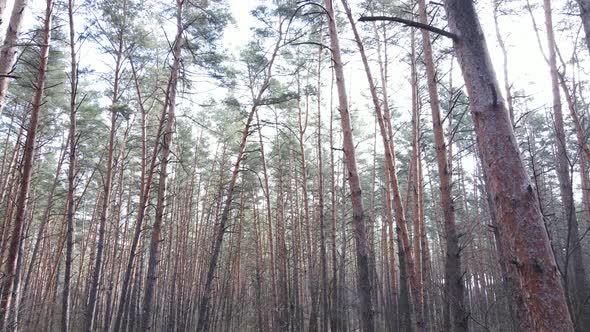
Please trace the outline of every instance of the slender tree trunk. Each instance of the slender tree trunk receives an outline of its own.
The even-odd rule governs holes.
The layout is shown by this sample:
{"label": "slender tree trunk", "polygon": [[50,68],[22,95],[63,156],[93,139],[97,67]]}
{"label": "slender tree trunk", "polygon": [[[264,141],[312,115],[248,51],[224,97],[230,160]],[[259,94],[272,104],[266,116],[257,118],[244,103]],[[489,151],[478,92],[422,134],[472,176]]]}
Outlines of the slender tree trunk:
{"label": "slender tree trunk", "polygon": [[[0,0],[0,27],[1,29],[4,22],[4,13],[6,9],[7,5],[7,0]],[[0,44],[3,42],[3,38],[4,37],[0,36]]]}
{"label": "slender tree trunk", "polygon": [[585,33],[586,38],[586,42],[589,52],[590,50],[590,0],[576,0],[579,6],[581,18]]}
{"label": "slender tree trunk", "polygon": [[13,283],[16,277],[18,254],[21,243],[21,236],[26,217],[28,198],[31,182],[33,170],[33,161],[35,153],[36,138],[39,115],[41,109],[44,92],[45,82],[51,37],[53,6],[53,0],[47,0],[46,5],[43,29],[42,45],[40,49],[39,65],[35,82],[35,90],[32,102],[29,124],[24,147],[22,175],[19,187],[19,191],[16,203],[16,215],[12,228],[7,257],[5,262],[4,283],[0,297],[0,329],[5,327],[5,324],[12,299],[16,297],[13,293]]}
{"label": "slender tree trunk", "polygon": [[[146,126],[147,111],[144,108],[136,70],[132,61],[130,61],[133,73],[138,100],[142,114],[142,152],[140,194],[134,232],[129,251],[129,254],[123,279],[117,312],[115,320],[114,331],[120,331],[123,322],[123,318],[126,309],[131,304],[128,304],[128,291],[133,272],[133,266],[141,235],[143,222],[146,210],[149,200],[149,195],[155,172],[158,153],[160,145],[159,139],[154,143],[151,154],[149,166],[146,170]],[[173,75],[171,75],[166,88],[165,101],[160,114],[158,126],[156,132],[156,137],[160,137],[164,127],[167,117],[166,115],[170,106],[170,100]]]}
{"label": "slender tree trunk", "polygon": [[[445,280],[445,305],[447,309],[445,317],[445,330],[468,331],[468,315],[464,300],[464,282],[462,278],[459,240],[456,227],[455,212],[452,190],[452,175],[447,158],[447,150],[444,136],[444,132],[440,114],[440,103],[437,89],[436,72],[430,35],[427,30],[421,29],[425,65],[426,69],[427,84],[429,93],[438,170],[440,185],[440,191],[446,241]],[[418,0],[420,23],[428,24],[427,10],[425,0]]]}
{"label": "slender tree trunk", "polygon": [[[24,298],[28,294],[31,277],[34,270],[38,268],[37,261],[38,254],[41,247],[41,243],[45,235],[45,230],[49,221],[54,199],[56,189],[59,183],[61,171],[67,148],[67,142],[65,142],[57,166],[53,183],[49,191],[46,206],[39,226],[29,262],[29,266],[26,273],[23,286],[23,292],[22,297]],[[65,140],[69,142],[69,137]]]}
{"label": "slender tree trunk", "polygon": [[495,31],[496,39],[502,52],[503,64],[504,88],[506,95],[507,106],[513,128],[515,123],[514,114],[513,100],[512,89],[509,78],[508,65],[508,51],[505,43],[500,32],[499,15],[500,6],[503,0],[494,0],[493,4],[493,14]]}
{"label": "slender tree trunk", "polygon": [[[276,284],[277,286],[276,277],[275,253],[273,241],[272,220],[272,209],[271,205],[269,181],[263,142],[259,118],[256,112],[256,118],[258,129],[259,140],[264,183],[263,181],[264,189],[264,193],[266,202],[267,224],[268,230],[269,260],[271,279],[271,300],[274,309],[271,312],[269,328],[272,332],[277,321],[276,313],[278,309],[277,293]],[[261,330],[262,326],[260,326]]]}
{"label": "slender tree trunk", "polygon": [[339,110],[341,117],[341,123],[343,134],[343,148],[345,156],[348,174],[348,180],[351,192],[351,200],[353,211],[353,221],[355,232],[356,251],[358,271],[358,290],[360,298],[362,329],[367,332],[371,332],[375,330],[374,318],[374,310],[372,304],[371,294],[370,265],[370,254],[367,239],[364,210],[362,198],[362,191],[357,166],[350,114],[348,107],[348,99],[345,85],[343,68],[336,24],[335,11],[333,5],[332,0],[325,0],[325,6],[327,10],[329,18],[329,32],[331,43],[332,59],[333,57],[337,88],[339,99]]}
{"label": "slender tree trunk", "polygon": [[[587,221],[590,225],[590,146],[585,136],[585,132],[580,118],[575,100],[575,94],[569,90],[567,86],[564,73],[559,73],[559,82],[562,90],[566,98],[568,106],[574,125],[576,136],[576,140],[580,153],[580,173],[582,189],[582,199]],[[565,65],[562,59],[562,65],[565,69]],[[576,85],[573,81],[574,89]]]}
{"label": "slender tree trunk", "polygon": [[[302,196],[304,211],[306,245],[305,249],[307,261],[307,272],[309,283],[309,288],[311,300],[311,307],[309,321],[309,332],[317,332],[318,326],[317,291],[317,284],[316,265],[315,261],[316,257],[316,249],[315,242],[312,236],[311,229],[311,221],[309,203],[306,153],[305,150],[305,133],[307,128],[309,111],[308,113],[309,104],[307,99],[306,104],[305,114],[302,114],[301,100],[298,100],[298,138],[301,169],[302,178],[301,181]],[[298,93],[301,94],[299,73],[296,73],[297,79]]]}
{"label": "slender tree trunk", "polygon": [[[389,174],[389,182],[393,191],[397,225],[400,231],[401,243],[405,249],[400,253],[406,256],[404,262],[407,272],[404,276],[409,278],[412,299],[414,303],[413,312],[416,318],[416,327],[420,332],[425,328],[423,319],[422,304],[420,297],[421,281],[415,268],[414,261],[412,257],[410,243],[408,234],[404,209],[399,192],[393,149],[393,133],[390,128],[389,115],[384,115],[381,109],[381,105],[377,93],[377,88],[374,83],[362,41],[356,27],[349,7],[346,1],[342,0],[346,12],[354,32],[356,42],[359,48],[370,88],[372,99],[380,129],[385,152],[386,169]],[[382,76],[382,81],[385,85],[386,80]],[[383,91],[387,90],[384,86]],[[384,104],[388,104],[385,100]]]}
{"label": "slender tree trunk", "polygon": [[17,43],[21,28],[24,15],[24,11],[27,5],[27,0],[15,0],[12,11],[9,23],[0,53],[0,115],[1,115],[6,103],[7,92],[10,79],[9,75],[11,74],[17,53]]}
{"label": "slender tree trunk", "polygon": [[473,3],[469,0],[446,0],[445,4],[450,31],[459,37],[454,42],[458,60],[461,66],[470,100],[470,106],[479,148],[482,155],[482,162],[485,178],[488,183],[498,221],[498,231],[503,252],[501,256],[507,263],[516,265],[518,272],[518,288],[514,290],[523,294],[523,298],[528,299],[525,305],[528,315],[517,322],[518,330],[573,331],[573,326],[567,306],[564,291],[557,272],[557,268],[537,198],[521,158],[508,113],[499,91],[497,80],[479,21]]}
{"label": "slender tree trunk", "polygon": [[262,100],[264,93],[268,87],[272,76],[272,67],[282,41],[282,21],[279,30],[279,37],[276,43],[268,64],[266,68],[266,74],[265,79],[257,95],[253,101],[253,105],[249,113],[243,130],[236,161],[233,166],[232,175],[227,190],[221,215],[215,231],[212,247],[211,255],[207,271],[205,283],[199,305],[199,313],[196,331],[200,332],[209,330],[209,305],[214,274],[218,263],[223,237],[227,227],[226,225],[229,218],[232,202],[235,187],[240,169],[240,165],[244,156],[247,140],[254,115],[258,108]]}
{"label": "slender tree trunk", "polygon": [[555,132],[557,153],[556,158],[556,170],[560,188],[560,192],[565,215],[568,232],[567,237],[567,241],[568,247],[566,251],[573,259],[572,267],[575,299],[571,301],[575,303],[573,316],[574,322],[577,330],[584,331],[590,329],[590,304],[587,303],[590,292],[583,259],[574,200],[573,194],[572,181],[570,171],[570,161],[567,152],[567,143],[565,135],[564,121],[563,117],[559,83],[559,75],[557,67],[556,50],[556,44],[553,29],[551,6],[551,0],[544,0],[545,21],[548,44],[549,63],[551,76],[553,101],[553,106],[554,128]]}
{"label": "slender tree trunk", "polygon": [[[118,112],[118,104],[120,92],[124,46],[123,35],[123,31],[118,31],[117,39],[114,50],[116,55],[115,62],[112,97],[110,110],[111,114],[111,119],[109,137],[109,141],[107,150],[106,171],[104,178],[104,191],[103,200],[101,205],[95,264],[88,298],[88,302],[86,310],[85,331],[90,332],[95,328],[97,311],[97,305],[99,293],[99,286],[102,273],[106,226],[107,219],[109,219],[109,212],[111,203],[111,199],[113,175],[113,159],[116,140]],[[127,14],[127,2],[124,2],[123,19],[125,22]]]}
{"label": "slender tree trunk", "polygon": [[155,216],[149,248],[149,257],[147,271],[147,279],[142,311],[141,330],[146,331],[153,329],[152,322],[154,299],[154,293],[156,285],[158,261],[160,254],[161,232],[163,222],[166,199],[166,182],[168,173],[167,169],[170,155],[170,147],[172,143],[173,126],[175,119],[175,114],[177,83],[180,66],[183,39],[182,35],[183,31],[182,16],[184,0],[176,0],[176,6],[177,32],[172,53],[173,59],[168,94],[168,112],[166,116],[166,124],[163,134],[159,176],[157,201],[156,205]]}
{"label": "slender tree trunk", "polygon": [[337,211],[338,211],[336,194],[336,180],[336,163],[334,155],[334,135],[333,124],[334,120],[333,99],[334,74],[332,69],[330,92],[330,108],[329,131],[331,179],[330,180],[331,186],[330,190],[331,204],[331,227],[330,231],[331,235],[331,249],[332,271],[332,288],[331,311],[331,328],[335,331],[340,331],[343,324],[341,322],[341,316],[338,311],[339,307],[339,294],[338,271],[337,240]]}
{"label": "slender tree trunk", "polygon": [[62,298],[62,330],[66,332],[70,331],[70,315],[71,301],[70,297],[71,287],[71,280],[73,257],[73,247],[74,220],[75,207],[74,198],[76,165],[76,121],[77,101],[76,103],[78,78],[76,53],[75,45],[74,14],[74,0],[68,0],[68,7],[69,29],[70,57],[70,64],[71,68],[70,79],[70,107],[69,144],[68,188],[67,192],[66,235],[66,250],[65,261],[64,282]]}
{"label": "slender tree trunk", "polygon": [[[278,129],[278,116],[275,114],[276,143],[278,152],[277,157],[277,187],[276,222],[277,264],[277,312],[277,322],[274,331],[287,331],[289,328],[289,305],[287,257],[285,221],[284,214],[284,194],[283,173],[282,148],[280,132]],[[298,257],[297,246],[294,249],[295,263],[295,282],[297,282],[298,273],[297,272],[298,263],[297,258]]]}
{"label": "slender tree trunk", "polygon": [[416,62],[414,30],[412,30],[411,43],[412,48],[411,59],[412,91],[412,150],[410,166],[411,168],[411,177],[408,181],[412,184],[411,188],[413,205],[413,226],[414,230],[413,237],[413,253],[416,264],[416,271],[419,282],[420,300],[418,305],[422,306],[424,325],[427,329],[429,327],[427,318],[428,310],[428,306],[426,294],[427,286],[427,275],[428,251],[424,217],[422,186],[421,136],[420,123],[419,87],[416,69]]}
{"label": "slender tree trunk", "polygon": [[322,296],[322,332],[328,332],[329,320],[329,304],[328,297],[329,293],[328,284],[328,269],[326,245],[325,222],[325,217],[324,194],[325,189],[323,167],[322,137],[321,98],[321,85],[322,53],[323,49],[321,47],[318,51],[318,62],[317,89],[318,93],[316,97],[317,98],[318,120],[317,142],[318,164],[318,176],[319,174],[318,191],[319,218],[320,228],[320,248],[321,270]]}

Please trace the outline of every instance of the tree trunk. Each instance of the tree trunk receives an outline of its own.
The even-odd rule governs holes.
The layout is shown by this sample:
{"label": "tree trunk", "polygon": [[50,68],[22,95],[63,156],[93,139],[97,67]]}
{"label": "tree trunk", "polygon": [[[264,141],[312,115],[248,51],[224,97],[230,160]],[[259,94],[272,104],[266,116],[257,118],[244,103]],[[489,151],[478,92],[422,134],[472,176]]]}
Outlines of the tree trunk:
{"label": "tree trunk", "polygon": [[322,55],[323,49],[321,46],[318,50],[317,94],[318,127],[317,132],[318,173],[319,177],[318,184],[318,194],[320,237],[320,249],[321,271],[322,295],[322,319],[321,332],[328,332],[329,305],[328,298],[329,291],[328,288],[328,272],[326,244],[325,223],[324,189],[325,187],[323,169],[322,136],[321,103],[321,81]]}
{"label": "tree trunk", "polygon": [[[133,271],[133,266],[139,243],[146,209],[148,204],[150,191],[155,170],[160,143],[157,139],[153,146],[150,159],[149,167],[146,168],[146,153],[145,149],[146,141],[146,133],[147,123],[146,125],[147,112],[144,108],[143,101],[138,81],[137,73],[132,60],[130,60],[131,66],[133,72],[138,101],[142,114],[142,150],[141,175],[139,199],[139,206],[138,206],[134,232],[129,251],[129,254],[124,275],[123,280],[117,313],[115,320],[114,330],[119,331],[123,322],[123,317],[128,306],[128,291]],[[169,105],[169,99],[172,80],[169,79],[166,90],[166,99],[160,114],[158,126],[156,132],[156,137],[160,137],[163,130]]]}
{"label": "tree trunk", "polygon": [[[446,246],[445,275],[445,304],[447,312],[445,316],[445,330],[468,331],[468,315],[464,300],[464,283],[462,279],[459,239],[457,233],[452,188],[452,175],[447,158],[447,151],[440,113],[440,103],[437,89],[436,74],[430,34],[427,30],[421,29],[428,90],[429,94],[438,171],[440,183],[440,191],[444,222]],[[427,10],[425,0],[418,0],[420,23],[428,24]],[[452,311],[452,315],[448,315],[448,311]]]}
{"label": "tree trunk", "polygon": [[588,48],[589,52],[590,50],[590,0],[576,0],[579,6],[580,10],[580,14],[584,29],[586,38],[586,44]]}
{"label": "tree trunk", "polygon": [[[7,0],[0,0],[0,28],[1,30],[4,20],[4,13],[6,9],[7,5]],[[1,35],[0,38],[0,44],[2,44],[4,38]]]}
{"label": "tree trunk", "polygon": [[513,102],[512,89],[509,78],[508,67],[508,51],[504,40],[501,35],[500,30],[500,26],[498,21],[499,15],[499,8],[503,0],[494,0],[493,4],[493,14],[495,31],[496,39],[502,52],[503,64],[504,88],[506,95],[507,106],[513,128],[515,123]]}
{"label": "tree trunk", "polygon": [[276,43],[268,64],[266,68],[266,74],[265,79],[258,93],[253,101],[253,105],[246,120],[241,139],[236,161],[233,166],[232,173],[225,197],[222,213],[216,228],[212,246],[212,250],[207,271],[205,283],[199,305],[199,311],[196,331],[200,332],[209,330],[209,305],[214,274],[218,263],[223,237],[227,227],[226,225],[229,218],[234,191],[240,169],[240,165],[244,156],[247,140],[254,115],[260,104],[263,96],[270,83],[273,63],[278,53],[283,38],[282,31],[282,22],[279,31],[279,37]]}
{"label": "tree trunk", "polygon": [[76,165],[76,120],[77,102],[76,102],[78,78],[76,52],[75,45],[74,14],[74,0],[68,0],[68,7],[69,31],[70,55],[70,64],[71,68],[70,79],[70,113],[69,138],[69,155],[68,178],[68,186],[66,202],[67,206],[66,219],[66,250],[65,261],[64,282],[62,298],[62,330],[66,332],[70,331],[70,313],[71,303],[70,295],[73,255],[73,247],[74,220],[75,207],[74,198]]}
{"label": "tree trunk", "polygon": [[15,294],[13,294],[12,289],[13,283],[16,277],[18,253],[21,245],[21,236],[27,210],[28,197],[31,184],[33,169],[33,161],[35,153],[36,138],[38,121],[43,99],[47,66],[49,53],[49,46],[51,38],[53,4],[53,0],[47,0],[46,5],[43,29],[42,45],[40,49],[39,65],[37,75],[35,82],[35,90],[32,102],[29,124],[24,147],[22,175],[18,196],[16,202],[16,214],[11,233],[8,250],[8,254],[6,258],[2,293],[0,295],[0,329],[4,328],[8,313],[7,311]]}
{"label": "tree trunk", "polygon": [[470,106],[479,148],[482,156],[482,165],[489,187],[498,220],[498,229],[503,259],[509,264],[516,264],[518,272],[518,288],[514,290],[521,293],[528,300],[525,305],[528,314],[517,323],[518,330],[572,331],[573,327],[567,306],[564,291],[559,278],[556,264],[537,198],[521,158],[508,113],[500,92],[485,40],[473,3],[469,0],[446,0],[445,4],[450,31],[460,37],[453,41],[458,60],[461,66],[470,100]]}
{"label": "tree trunk", "polygon": [[8,77],[12,71],[17,52],[17,46],[16,46],[22,25],[25,9],[27,4],[27,0],[15,0],[12,11],[9,23],[0,53],[0,115],[1,115],[6,103],[7,90],[9,85],[10,77]]}
{"label": "tree trunk", "polygon": [[[559,82],[559,75],[557,67],[556,50],[556,44],[554,35],[550,0],[544,0],[545,23],[548,45],[549,62],[552,86],[554,126],[557,152],[556,159],[556,170],[559,183],[562,202],[564,209],[568,233],[566,253],[572,257],[573,261],[571,265],[566,264],[566,268],[571,267],[573,274],[573,280],[575,299],[572,299],[575,310],[572,317],[577,330],[584,331],[590,329],[590,306],[587,302],[590,291],[586,274],[580,240],[570,170],[570,161],[567,151],[567,141],[566,141]],[[571,275],[566,272],[567,277]]]}
{"label": "tree trunk", "polygon": [[182,46],[183,42],[183,31],[182,16],[184,0],[176,0],[176,17],[177,31],[172,54],[173,60],[167,94],[168,112],[166,116],[166,124],[163,134],[160,168],[155,216],[149,248],[149,257],[148,261],[146,286],[142,311],[141,328],[144,332],[153,329],[152,322],[154,299],[154,293],[156,285],[158,261],[160,254],[161,232],[163,224],[164,212],[166,200],[166,182],[168,173],[167,169],[169,161],[175,117],[176,96],[178,76],[180,68]]}
{"label": "tree trunk", "polygon": [[[261,158],[261,162],[263,171],[263,181],[267,219],[269,254],[269,266],[271,277],[271,298],[273,309],[270,314],[270,319],[268,328],[272,332],[277,321],[276,313],[278,309],[277,294],[275,255],[273,240],[272,221],[272,211],[269,184],[269,180],[262,136],[259,118],[256,112],[256,118],[258,130]],[[261,330],[264,327],[260,326]]]}
{"label": "tree trunk", "polygon": [[96,246],[96,256],[94,269],[92,277],[86,312],[85,331],[90,332],[94,330],[96,321],[96,305],[98,301],[99,291],[99,286],[102,273],[106,226],[107,219],[109,219],[109,213],[111,202],[112,185],[113,175],[113,158],[115,146],[117,128],[116,123],[118,118],[117,105],[118,100],[122,67],[123,37],[119,37],[113,85],[113,95],[110,108],[111,116],[109,137],[109,141],[107,151],[106,170],[103,188],[103,199],[101,203],[97,245]]}
{"label": "tree trunk", "polygon": [[333,98],[334,74],[332,69],[332,75],[330,89],[330,108],[329,131],[330,157],[331,178],[330,180],[331,186],[330,190],[331,204],[331,227],[330,231],[331,235],[331,250],[332,272],[332,288],[331,311],[331,327],[334,331],[338,332],[343,325],[342,321],[342,317],[339,312],[339,294],[338,271],[337,240],[337,212],[338,210],[336,194],[337,187],[336,182],[336,163],[334,155],[334,136],[333,123],[334,121]]}
{"label": "tree trunk", "polygon": [[344,75],[339,42],[336,27],[336,18],[332,0],[325,0],[325,6],[327,10],[329,18],[329,31],[331,48],[336,80],[336,84],[339,98],[339,110],[341,117],[341,123],[343,134],[343,147],[348,173],[347,175],[351,193],[351,200],[353,212],[353,221],[355,232],[356,251],[358,270],[358,290],[360,299],[362,328],[367,332],[371,332],[375,330],[373,309],[371,296],[370,263],[370,254],[367,239],[362,193],[358,171],[353,138],[351,121],[348,106],[348,99],[345,86]]}

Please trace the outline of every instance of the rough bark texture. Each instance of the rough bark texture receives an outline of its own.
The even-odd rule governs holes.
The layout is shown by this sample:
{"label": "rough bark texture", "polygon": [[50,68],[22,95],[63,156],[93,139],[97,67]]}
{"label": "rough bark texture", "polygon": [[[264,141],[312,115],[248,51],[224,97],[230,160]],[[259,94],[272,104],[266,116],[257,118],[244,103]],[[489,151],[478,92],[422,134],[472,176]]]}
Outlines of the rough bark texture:
{"label": "rough bark texture", "polygon": [[47,0],[44,20],[43,33],[43,44],[40,49],[40,58],[37,75],[35,82],[35,92],[33,97],[29,123],[24,148],[22,171],[22,177],[19,187],[19,191],[16,203],[16,214],[12,227],[4,273],[2,293],[0,295],[0,329],[5,328],[5,322],[11,302],[16,294],[13,294],[13,283],[16,277],[18,256],[21,245],[21,236],[27,213],[27,205],[33,170],[33,163],[35,151],[37,128],[38,121],[43,99],[46,73],[49,53],[49,46],[51,34],[53,7],[53,0]]}
{"label": "rough bark texture", "polygon": [[[452,187],[452,175],[447,158],[447,151],[440,113],[440,102],[437,87],[435,67],[432,46],[429,31],[422,29],[423,57],[425,63],[427,83],[430,100],[430,104],[437,162],[440,185],[440,191],[446,240],[445,281],[445,305],[451,313],[445,317],[445,330],[466,331],[468,327],[468,317],[464,301],[464,284],[462,278],[459,241],[456,226]],[[428,20],[425,0],[418,0],[419,8],[419,18],[421,23],[427,24]]]}
{"label": "rough bark texture", "polygon": [[361,324],[364,331],[371,332],[375,330],[371,293],[370,266],[370,254],[368,246],[361,186],[357,168],[357,164],[354,145],[350,115],[348,107],[348,99],[345,85],[343,67],[336,25],[334,8],[332,0],[325,0],[325,5],[329,18],[328,24],[329,28],[330,42],[338,95],[339,106],[338,106],[341,117],[341,125],[343,133],[343,148],[346,162],[348,181],[351,193],[351,199],[353,215],[353,223],[355,231],[356,253],[358,272],[358,287],[360,300]]}
{"label": "rough bark texture", "polygon": [[8,76],[12,71],[17,52],[16,42],[17,43],[21,28],[25,9],[27,4],[27,0],[16,0],[14,3],[11,16],[2,47],[0,51],[0,116],[5,106],[5,104],[8,86],[10,78]]}
{"label": "rough bark texture", "polygon": [[500,94],[497,81],[474,5],[471,0],[446,0],[445,4],[450,30],[459,36],[454,45],[465,81],[470,100],[470,106],[479,148],[482,156],[482,165],[491,195],[498,222],[498,230],[503,260],[516,266],[518,278],[516,292],[520,292],[527,301],[524,303],[527,315],[516,322],[518,330],[553,331],[572,331],[573,327],[554,257],[536,195],[522,161],[505,103]]}

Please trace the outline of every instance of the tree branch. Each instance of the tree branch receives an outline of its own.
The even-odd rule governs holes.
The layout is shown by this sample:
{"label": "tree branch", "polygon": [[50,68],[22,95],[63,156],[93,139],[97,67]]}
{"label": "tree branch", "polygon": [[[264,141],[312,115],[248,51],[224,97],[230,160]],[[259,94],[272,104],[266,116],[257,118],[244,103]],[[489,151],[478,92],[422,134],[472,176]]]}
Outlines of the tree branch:
{"label": "tree branch", "polygon": [[363,16],[359,18],[359,22],[378,21],[391,21],[401,23],[407,26],[415,27],[433,32],[449,38],[455,41],[459,39],[457,35],[442,29],[437,28],[429,25],[418,22],[397,17],[381,16]]}

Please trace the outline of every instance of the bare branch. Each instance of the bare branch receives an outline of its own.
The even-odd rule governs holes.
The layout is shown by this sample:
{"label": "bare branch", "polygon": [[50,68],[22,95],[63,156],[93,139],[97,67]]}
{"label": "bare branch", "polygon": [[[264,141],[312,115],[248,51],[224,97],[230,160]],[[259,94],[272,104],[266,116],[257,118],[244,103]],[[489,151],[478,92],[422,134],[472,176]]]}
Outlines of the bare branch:
{"label": "bare branch", "polygon": [[397,17],[381,16],[363,16],[359,18],[358,22],[381,21],[391,21],[401,23],[407,26],[410,26],[430,31],[446,37],[450,38],[455,41],[459,39],[457,35],[442,29],[437,28],[429,25],[418,22]]}

